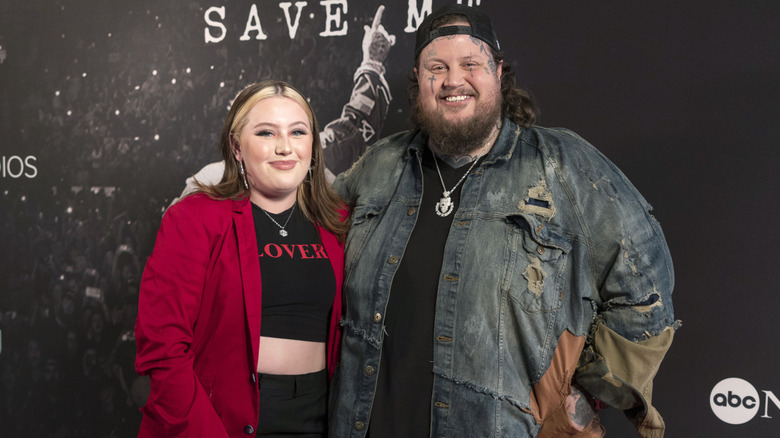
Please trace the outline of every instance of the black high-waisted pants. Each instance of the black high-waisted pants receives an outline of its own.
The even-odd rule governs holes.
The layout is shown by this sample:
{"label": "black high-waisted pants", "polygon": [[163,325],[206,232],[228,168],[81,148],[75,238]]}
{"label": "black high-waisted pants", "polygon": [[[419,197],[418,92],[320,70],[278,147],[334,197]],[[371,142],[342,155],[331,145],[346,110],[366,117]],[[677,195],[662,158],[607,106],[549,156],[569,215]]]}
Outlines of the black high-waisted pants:
{"label": "black high-waisted pants", "polygon": [[256,436],[265,438],[288,437],[311,438],[327,438],[327,419],[328,381],[326,369],[315,373],[299,375],[275,375],[258,373],[258,383],[260,394],[259,422]]}

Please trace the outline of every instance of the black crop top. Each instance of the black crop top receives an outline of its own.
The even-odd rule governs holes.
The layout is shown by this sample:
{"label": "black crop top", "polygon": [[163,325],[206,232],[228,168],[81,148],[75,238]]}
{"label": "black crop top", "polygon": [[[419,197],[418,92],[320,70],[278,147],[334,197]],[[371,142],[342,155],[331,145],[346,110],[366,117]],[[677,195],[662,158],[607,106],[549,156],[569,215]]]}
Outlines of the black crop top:
{"label": "black crop top", "polygon": [[[271,221],[261,208],[253,204],[252,209],[257,239],[261,272],[262,298],[261,336],[319,342],[327,342],[329,318],[335,296],[336,284],[333,270],[316,228],[303,214],[297,206],[285,228],[287,237],[280,236],[280,226]],[[270,214],[278,224],[284,225],[290,214],[288,210],[279,214]]]}

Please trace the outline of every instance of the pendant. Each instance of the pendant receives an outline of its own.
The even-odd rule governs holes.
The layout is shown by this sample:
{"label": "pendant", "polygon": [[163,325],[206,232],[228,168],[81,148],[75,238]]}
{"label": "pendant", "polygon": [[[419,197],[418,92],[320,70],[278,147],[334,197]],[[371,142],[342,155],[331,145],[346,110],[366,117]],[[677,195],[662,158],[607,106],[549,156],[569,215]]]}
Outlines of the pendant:
{"label": "pendant", "polygon": [[444,197],[440,198],[440,200],[435,207],[437,215],[444,217],[448,216],[452,211],[454,207],[448,192],[444,192]]}
{"label": "pendant", "polygon": [[282,229],[279,232],[279,234],[283,237],[287,237],[288,233],[286,230]]}

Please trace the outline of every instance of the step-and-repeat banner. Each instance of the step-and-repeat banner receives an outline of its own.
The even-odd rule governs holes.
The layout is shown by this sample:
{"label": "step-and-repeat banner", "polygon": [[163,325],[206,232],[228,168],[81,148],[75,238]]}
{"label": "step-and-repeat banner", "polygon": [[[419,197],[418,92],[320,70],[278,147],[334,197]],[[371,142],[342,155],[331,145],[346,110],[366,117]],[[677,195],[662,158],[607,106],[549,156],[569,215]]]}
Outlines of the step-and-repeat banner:
{"label": "step-and-repeat banner", "polygon": [[[521,85],[533,92],[541,107],[541,125],[572,128],[612,159],[648,199],[665,230],[676,266],[675,309],[683,324],[655,382],[654,399],[667,424],[669,437],[769,437],[780,431],[780,355],[776,317],[780,303],[777,283],[780,139],[777,127],[780,68],[780,5],[775,2],[575,0],[544,1],[452,0],[311,0],[299,1],[139,0],[116,2],[100,0],[0,0],[0,425],[0,436],[107,437],[135,436],[149,385],[133,371],[135,344],[133,333],[140,277],[164,209],[183,190],[185,178],[218,159],[218,135],[232,98],[244,85],[267,78],[290,81],[310,99],[321,126],[338,119],[346,102],[387,106],[385,123],[355,127],[368,141],[407,128],[406,86],[413,60],[414,30],[431,10],[450,2],[481,8],[493,17],[498,36]],[[376,18],[395,40],[384,63],[383,95],[362,100],[352,92],[363,57],[363,37]],[[633,436],[632,428],[619,413],[603,412],[609,436]]]}

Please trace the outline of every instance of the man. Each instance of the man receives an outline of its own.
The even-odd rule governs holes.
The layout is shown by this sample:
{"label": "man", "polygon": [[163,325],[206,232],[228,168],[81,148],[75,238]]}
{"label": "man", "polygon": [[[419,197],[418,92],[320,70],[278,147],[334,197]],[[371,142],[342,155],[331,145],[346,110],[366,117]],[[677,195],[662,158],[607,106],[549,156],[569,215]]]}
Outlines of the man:
{"label": "man", "polygon": [[[395,45],[395,36],[388,33],[381,23],[384,7],[380,5],[377,10],[371,26],[364,26],[364,36],[362,42],[362,61],[354,75],[354,82],[350,99],[343,108],[341,116],[327,124],[320,134],[322,143],[328,181],[332,182],[337,174],[347,170],[365,150],[369,143],[376,141],[383,126],[392,97],[385,76],[385,62],[391,46]],[[199,189],[198,182],[209,185],[219,183],[224,173],[224,160],[208,164],[186,180],[183,192],[171,202],[170,206]]]}
{"label": "man", "polygon": [[528,93],[514,87],[514,78],[504,60],[490,20],[476,8],[450,4],[427,17],[417,30],[414,77],[410,94],[416,130],[396,134],[373,145],[352,169],[336,178],[334,186],[352,208],[346,258],[344,337],[341,361],[331,390],[331,437],[520,437],[603,436],[596,410],[605,405],[624,410],[643,437],[662,437],[664,422],[651,404],[652,380],[678,326],[672,308],[673,268],[664,237],[646,202],[622,173],[593,147],[569,130],[534,127],[534,106]]}

